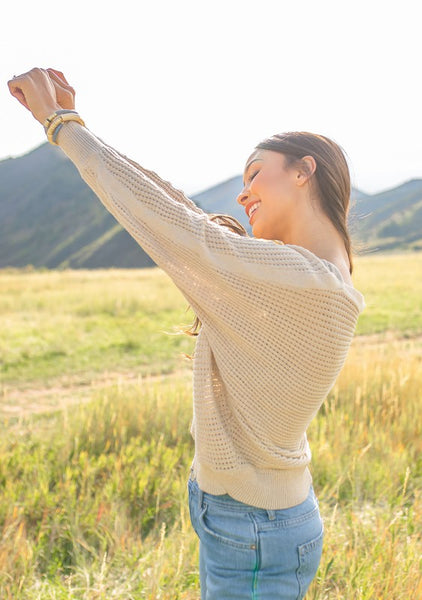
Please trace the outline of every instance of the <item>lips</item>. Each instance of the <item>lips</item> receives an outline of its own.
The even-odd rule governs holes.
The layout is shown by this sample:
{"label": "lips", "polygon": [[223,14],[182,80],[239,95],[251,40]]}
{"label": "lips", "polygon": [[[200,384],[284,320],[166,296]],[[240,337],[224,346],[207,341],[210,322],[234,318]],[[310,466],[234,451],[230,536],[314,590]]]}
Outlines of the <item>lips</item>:
{"label": "lips", "polygon": [[249,218],[249,223],[252,224],[252,220],[255,214],[259,208],[259,206],[261,203],[261,201],[255,201],[257,200],[250,202],[246,205],[245,210],[246,213]]}
{"label": "lips", "polygon": [[262,202],[258,200],[255,200],[250,202],[246,205],[245,210],[247,216],[250,217],[250,211],[256,203],[257,204],[259,205]]}

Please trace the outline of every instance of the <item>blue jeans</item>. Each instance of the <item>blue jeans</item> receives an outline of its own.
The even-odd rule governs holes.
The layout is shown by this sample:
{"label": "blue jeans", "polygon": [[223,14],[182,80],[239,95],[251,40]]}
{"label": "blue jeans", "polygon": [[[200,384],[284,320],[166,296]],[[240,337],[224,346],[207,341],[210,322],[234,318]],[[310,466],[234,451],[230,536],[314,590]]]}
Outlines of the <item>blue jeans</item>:
{"label": "blue jeans", "polygon": [[190,478],[188,482],[190,516],[193,527],[199,538],[201,600],[298,600],[303,598],[317,570],[321,558],[323,538],[323,527],[317,499],[311,486],[307,499],[300,504],[286,509],[274,510],[262,509],[239,502],[228,495],[212,495],[201,491],[196,481]]}

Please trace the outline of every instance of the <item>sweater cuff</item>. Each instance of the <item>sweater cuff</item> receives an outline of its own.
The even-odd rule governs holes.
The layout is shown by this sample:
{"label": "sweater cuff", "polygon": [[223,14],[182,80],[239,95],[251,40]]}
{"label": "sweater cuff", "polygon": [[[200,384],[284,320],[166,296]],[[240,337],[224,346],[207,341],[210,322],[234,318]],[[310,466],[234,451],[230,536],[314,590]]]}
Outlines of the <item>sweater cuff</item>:
{"label": "sweater cuff", "polygon": [[56,141],[59,146],[80,171],[84,170],[87,166],[89,160],[92,156],[97,155],[104,146],[88,129],[75,121],[69,121],[64,123],[59,132]]}

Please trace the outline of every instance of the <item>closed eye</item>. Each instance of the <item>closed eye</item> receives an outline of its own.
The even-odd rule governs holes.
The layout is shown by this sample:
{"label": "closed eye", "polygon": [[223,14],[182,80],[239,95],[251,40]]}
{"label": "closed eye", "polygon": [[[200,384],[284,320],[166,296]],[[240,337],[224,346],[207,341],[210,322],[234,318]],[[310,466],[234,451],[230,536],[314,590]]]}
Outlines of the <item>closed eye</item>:
{"label": "closed eye", "polygon": [[259,170],[256,171],[256,172],[251,175],[248,179],[249,184],[255,177],[259,172]]}

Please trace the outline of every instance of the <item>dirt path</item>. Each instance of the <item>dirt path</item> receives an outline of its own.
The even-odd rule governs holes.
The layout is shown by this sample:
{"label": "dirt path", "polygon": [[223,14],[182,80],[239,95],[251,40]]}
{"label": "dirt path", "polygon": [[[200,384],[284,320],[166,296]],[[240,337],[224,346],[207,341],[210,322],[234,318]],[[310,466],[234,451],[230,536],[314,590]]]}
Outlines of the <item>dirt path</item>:
{"label": "dirt path", "polygon": [[115,385],[122,386],[137,385],[141,386],[146,383],[165,380],[172,378],[191,377],[192,369],[176,369],[174,372],[149,375],[144,375],[130,371],[108,371],[89,377],[81,375],[65,376],[52,380],[45,386],[28,383],[16,386],[5,384],[0,392],[0,414],[3,418],[12,417],[22,417],[32,414],[46,413],[88,401],[92,398],[93,394],[101,390]]}
{"label": "dirt path", "polygon": [[395,349],[401,348],[406,350],[411,345],[417,352],[421,352],[422,338],[422,334],[408,335],[404,336],[399,332],[386,331],[380,334],[365,335],[355,336],[352,342],[351,348],[364,348],[383,347],[390,346]]}
{"label": "dirt path", "polygon": [[[192,366],[187,366],[166,374],[144,375],[131,371],[108,371],[90,376],[86,375],[68,375],[52,380],[45,385],[28,382],[16,385],[4,384],[0,390],[0,416],[7,418],[25,417],[31,414],[39,414],[53,411],[88,401],[92,398],[93,394],[102,389],[115,385],[125,386],[134,385],[142,385],[149,382],[160,381],[175,377],[185,377],[189,381],[192,376]],[[391,331],[380,334],[356,336],[352,343],[352,349],[362,347],[380,347],[390,344],[399,349],[410,344],[414,346],[416,351],[421,352],[422,335],[416,335],[412,337],[405,337]]]}
{"label": "dirt path", "polygon": [[404,335],[400,332],[386,331],[378,334],[363,335],[355,336],[352,343],[354,344],[367,343],[375,343],[373,344],[384,343],[394,341],[400,342],[407,341],[422,341],[422,334],[408,335]]}

